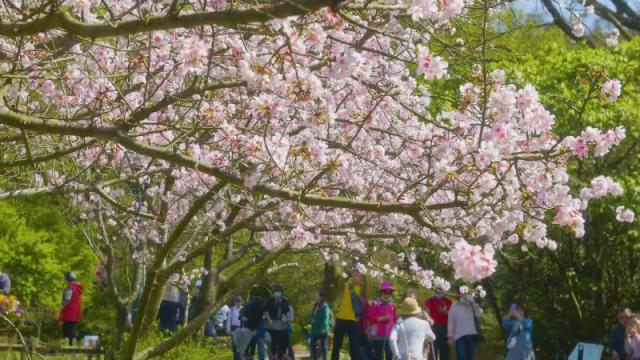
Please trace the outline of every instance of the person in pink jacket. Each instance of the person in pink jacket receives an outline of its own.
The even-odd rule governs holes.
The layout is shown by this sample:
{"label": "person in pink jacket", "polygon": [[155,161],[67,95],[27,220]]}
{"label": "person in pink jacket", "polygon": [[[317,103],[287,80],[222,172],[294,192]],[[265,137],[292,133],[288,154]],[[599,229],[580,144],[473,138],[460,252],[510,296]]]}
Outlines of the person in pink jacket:
{"label": "person in pink jacket", "polygon": [[393,303],[392,295],[394,291],[393,286],[389,280],[384,280],[380,286],[380,297],[373,302],[369,308],[367,334],[373,345],[374,360],[392,360],[393,358],[389,340],[392,329],[397,319],[396,309]]}

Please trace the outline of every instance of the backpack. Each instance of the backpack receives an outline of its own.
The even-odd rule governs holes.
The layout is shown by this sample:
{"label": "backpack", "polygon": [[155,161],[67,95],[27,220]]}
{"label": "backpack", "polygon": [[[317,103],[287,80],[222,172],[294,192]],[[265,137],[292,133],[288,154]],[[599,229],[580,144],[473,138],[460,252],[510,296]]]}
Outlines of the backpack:
{"label": "backpack", "polygon": [[354,289],[352,285],[349,285],[349,289],[351,297],[351,300],[355,316],[357,322],[361,319],[363,312],[363,306],[361,298],[356,294]]}

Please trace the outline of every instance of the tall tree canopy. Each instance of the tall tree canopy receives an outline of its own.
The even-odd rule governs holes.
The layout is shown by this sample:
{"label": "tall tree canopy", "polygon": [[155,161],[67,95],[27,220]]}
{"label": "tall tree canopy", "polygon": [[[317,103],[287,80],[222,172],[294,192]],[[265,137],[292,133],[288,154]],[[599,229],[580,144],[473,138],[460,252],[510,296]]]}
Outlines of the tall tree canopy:
{"label": "tall tree canopy", "polygon": [[[140,297],[140,312],[122,350],[122,357],[145,359],[163,353],[201,326],[218,304],[232,295],[216,296],[221,286],[252,268],[254,274],[237,287],[250,286],[263,268],[283,252],[308,249],[366,254],[372,242],[403,245],[400,254],[410,272],[426,287],[448,281],[417,262],[417,253],[442,249],[441,262],[454,267],[455,277],[471,283],[492,275],[496,266],[495,253],[512,244],[531,242],[542,248],[557,249],[557,243],[547,237],[547,221],[566,228],[576,237],[584,236],[583,212],[589,200],[622,194],[622,187],[609,177],[598,176],[580,188],[570,186],[567,165],[570,158],[602,157],[625,138],[625,128],[587,129],[565,137],[553,133],[554,115],[545,109],[533,85],[512,85],[503,71],[489,68],[496,51],[491,45],[490,13],[497,4],[492,1],[382,1],[378,2],[301,0],[268,4],[216,1],[108,1],[75,0],[0,4],[1,94],[0,124],[2,131],[0,168],[5,170],[0,199],[45,194],[69,194],[89,227],[99,230],[90,242],[106,268],[105,280],[123,310]],[[137,349],[137,340],[153,320],[167,278],[210,250],[208,305],[194,321],[157,347]],[[621,93],[621,82],[605,75],[590,78],[591,93],[613,103]],[[431,91],[430,84],[452,78],[463,84],[453,99]],[[119,282],[117,264],[130,260],[133,280],[125,292]],[[450,111],[436,111],[432,101],[447,101]],[[619,221],[633,221],[633,212],[622,208]],[[456,30],[462,32],[457,40],[449,35]]]}

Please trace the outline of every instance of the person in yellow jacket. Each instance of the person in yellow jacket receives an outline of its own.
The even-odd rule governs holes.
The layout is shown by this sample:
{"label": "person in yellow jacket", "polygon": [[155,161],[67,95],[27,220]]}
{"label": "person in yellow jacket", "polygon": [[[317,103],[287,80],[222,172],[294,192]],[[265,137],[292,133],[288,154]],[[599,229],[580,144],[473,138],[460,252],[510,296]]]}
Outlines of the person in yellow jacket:
{"label": "person in yellow jacket", "polygon": [[360,334],[361,332],[360,321],[366,310],[366,304],[364,284],[362,275],[358,273],[352,273],[351,282],[345,283],[343,292],[338,304],[338,309],[335,315],[335,320],[333,344],[331,360],[338,360],[340,356],[340,352],[345,335],[349,338],[349,351],[351,360],[363,360],[360,349]]}

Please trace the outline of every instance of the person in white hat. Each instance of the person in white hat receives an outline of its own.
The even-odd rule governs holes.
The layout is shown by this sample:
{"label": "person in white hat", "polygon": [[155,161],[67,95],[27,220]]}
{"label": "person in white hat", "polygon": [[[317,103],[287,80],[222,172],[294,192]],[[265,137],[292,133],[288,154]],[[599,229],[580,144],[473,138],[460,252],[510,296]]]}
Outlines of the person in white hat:
{"label": "person in white hat", "polygon": [[431,328],[429,322],[421,318],[422,310],[419,306],[417,300],[413,298],[404,299],[397,312],[400,318],[394,326],[390,336],[390,341],[391,349],[396,360],[425,360],[423,353],[423,346],[425,341],[430,342],[434,341],[436,337]]}

